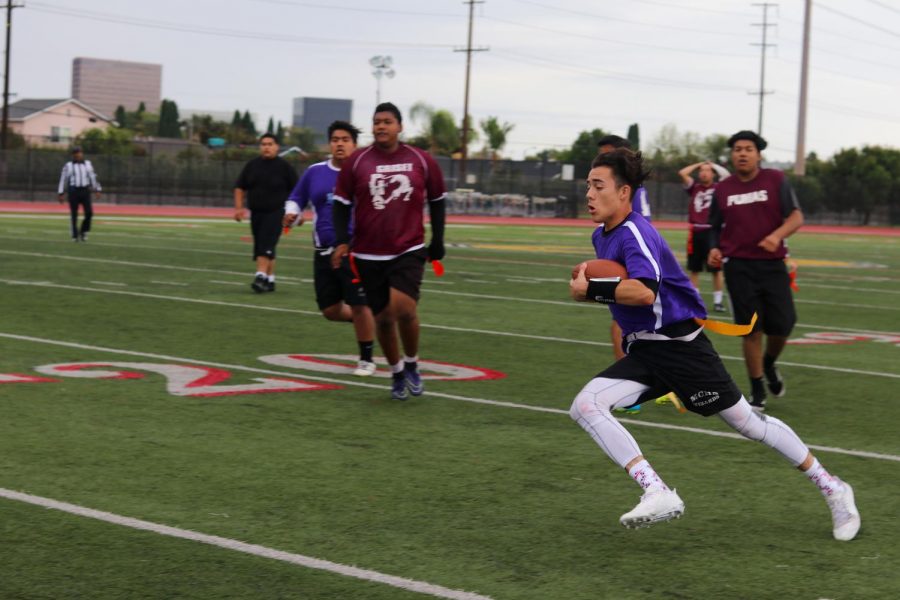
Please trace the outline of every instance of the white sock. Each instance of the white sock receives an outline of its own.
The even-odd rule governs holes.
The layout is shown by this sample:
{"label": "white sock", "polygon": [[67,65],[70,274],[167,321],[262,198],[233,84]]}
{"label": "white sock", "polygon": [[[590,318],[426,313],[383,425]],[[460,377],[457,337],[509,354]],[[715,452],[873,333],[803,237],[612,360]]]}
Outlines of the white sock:
{"label": "white sock", "polygon": [[404,363],[401,361],[397,363],[390,365],[392,373],[395,374],[403,372],[404,368]]}
{"label": "white sock", "polygon": [[833,476],[820,464],[818,460],[814,458],[813,465],[804,473],[812,483],[816,485],[819,490],[825,497],[829,497],[836,492],[840,492],[843,488],[841,481],[837,478]]}
{"label": "white sock", "polygon": [[646,459],[643,459],[628,470],[629,475],[645,490],[656,489],[668,490],[669,489],[654,470]]}
{"label": "white sock", "polygon": [[418,361],[418,355],[410,357],[411,356],[404,355],[403,358],[403,362],[406,363],[413,363]]}
{"label": "white sock", "polygon": [[723,300],[723,291],[719,290],[720,291],[714,291],[713,294],[714,304],[721,304]]}
{"label": "white sock", "polygon": [[268,275],[267,278],[270,283],[274,283],[275,281],[275,276],[273,275]]}
{"label": "white sock", "polygon": [[255,277],[261,277],[265,278],[267,277],[266,273],[259,271],[257,271],[255,275]]}

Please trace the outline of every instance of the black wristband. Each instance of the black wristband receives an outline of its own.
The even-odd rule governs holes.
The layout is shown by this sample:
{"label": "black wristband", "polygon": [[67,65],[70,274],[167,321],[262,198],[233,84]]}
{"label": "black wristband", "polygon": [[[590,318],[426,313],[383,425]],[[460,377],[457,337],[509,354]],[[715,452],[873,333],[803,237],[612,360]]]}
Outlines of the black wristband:
{"label": "black wristband", "polygon": [[588,279],[588,287],[586,295],[587,299],[593,300],[600,303],[607,304],[612,304],[616,303],[615,296],[616,287],[621,283],[621,277],[612,277],[610,278],[594,278]]}

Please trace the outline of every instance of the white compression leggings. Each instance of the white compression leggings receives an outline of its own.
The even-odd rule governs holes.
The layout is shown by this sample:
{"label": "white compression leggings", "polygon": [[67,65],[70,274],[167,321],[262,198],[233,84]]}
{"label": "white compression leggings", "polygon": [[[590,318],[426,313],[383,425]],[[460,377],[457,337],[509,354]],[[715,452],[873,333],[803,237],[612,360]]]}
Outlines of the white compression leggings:
{"label": "white compression leggings", "polygon": [[[631,406],[649,387],[633,381],[598,377],[591,380],[576,397],[570,409],[570,417],[583,428],[612,460],[623,468],[642,453],[634,438],[611,413],[611,409]],[[806,459],[810,451],[790,427],[775,417],[761,415],[753,411],[746,399],[742,397],[735,405],[718,413],[721,419],[746,438],[763,443],[777,451],[796,467]]]}

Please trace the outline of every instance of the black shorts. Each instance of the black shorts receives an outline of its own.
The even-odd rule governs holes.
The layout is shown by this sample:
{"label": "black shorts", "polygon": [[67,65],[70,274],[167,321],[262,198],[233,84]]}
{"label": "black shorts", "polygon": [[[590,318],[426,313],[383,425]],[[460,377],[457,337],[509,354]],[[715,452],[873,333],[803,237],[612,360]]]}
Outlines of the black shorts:
{"label": "black shorts", "polygon": [[730,258],[724,264],[725,279],[735,323],[744,324],[749,323],[755,311],[759,317],[754,331],[762,330],[766,335],[789,336],[796,322],[796,314],[791,291],[788,270],[783,260],[755,260]]}
{"label": "black shorts", "polygon": [[355,258],[355,263],[362,280],[369,305],[375,315],[383,311],[389,303],[391,287],[419,301],[420,289],[424,273],[424,267],[427,257],[427,250],[423,248],[400,255],[394,259],[382,261]]}
{"label": "black shorts", "polygon": [[708,338],[702,331],[696,338],[690,341],[660,341],[636,340],[629,345],[627,355],[596,376],[605,378],[630,380],[646,385],[650,388],[640,396],[637,404],[674,392],[682,402],[686,409],[704,416],[713,415],[736,404],[742,395]]}
{"label": "black shorts", "polygon": [[707,259],[710,248],[710,229],[704,229],[696,230],[692,228],[688,231],[687,248],[687,270],[692,273],[699,273],[705,270],[712,273],[718,272],[722,269],[718,267],[712,267],[708,264]]}
{"label": "black shorts", "polygon": [[259,255],[273,260],[276,256],[275,249],[279,240],[282,230],[282,223],[284,212],[282,209],[269,212],[263,212],[251,211],[250,222],[254,245],[253,256],[254,261]]}
{"label": "black shorts", "polygon": [[317,305],[321,311],[342,301],[351,306],[363,305],[367,303],[365,291],[361,283],[351,283],[354,276],[351,271],[348,257],[343,257],[341,269],[333,269],[331,265],[331,254],[323,255],[317,251],[314,255],[314,282]]}

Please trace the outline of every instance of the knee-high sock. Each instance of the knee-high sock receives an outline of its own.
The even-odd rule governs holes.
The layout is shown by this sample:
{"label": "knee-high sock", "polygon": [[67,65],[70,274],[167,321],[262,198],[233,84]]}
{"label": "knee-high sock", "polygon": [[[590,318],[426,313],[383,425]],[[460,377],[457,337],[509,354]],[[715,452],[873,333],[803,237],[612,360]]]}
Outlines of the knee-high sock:
{"label": "knee-high sock", "polygon": [[738,403],[731,407],[720,412],[719,416],[730,426],[746,438],[760,442],[774,449],[787,459],[793,466],[798,466],[805,460],[809,453],[809,449],[789,426],[782,421],[769,415],[764,415],[754,412],[743,396]]}
{"label": "knee-high sock", "polygon": [[570,417],[587,431],[594,440],[609,457],[623,468],[631,461],[642,454],[638,444],[631,435],[610,412],[612,408],[629,406],[635,403],[643,392],[647,390],[647,386],[628,380],[600,378],[593,378],[576,397],[570,409]]}

